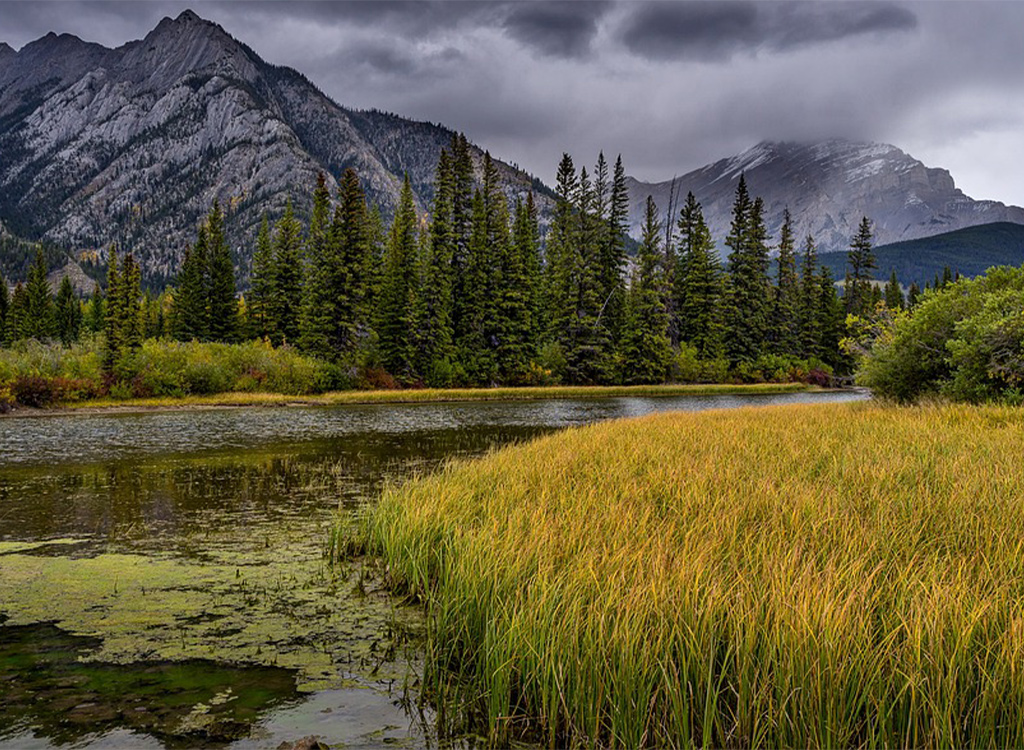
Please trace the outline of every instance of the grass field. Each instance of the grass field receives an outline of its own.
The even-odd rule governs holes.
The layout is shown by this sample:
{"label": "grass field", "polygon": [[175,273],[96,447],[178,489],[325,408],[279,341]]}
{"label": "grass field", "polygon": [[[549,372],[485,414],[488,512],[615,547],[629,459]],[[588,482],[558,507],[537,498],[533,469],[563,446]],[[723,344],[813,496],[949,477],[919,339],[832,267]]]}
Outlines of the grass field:
{"label": "grass field", "polygon": [[556,398],[601,398],[627,396],[664,396],[730,394],[773,394],[807,391],[809,386],[799,383],[764,383],[751,385],[709,384],[656,385],[650,386],[566,386],[385,390],[353,390],[301,396],[261,392],[238,392],[196,396],[117,399],[105,398],[66,403],[64,409],[147,409],[228,406],[325,405],[357,404],[532,400]]}
{"label": "grass field", "polygon": [[426,687],[449,731],[483,730],[494,743],[525,735],[559,746],[579,743],[621,746],[786,747],[1021,747],[1024,738],[1024,410],[944,406],[905,408],[857,404],[788,406],[653,416],[568,430],[387,490],[361,530],[364,551],[382,555],[394,585],[424,599],[428,614]]}

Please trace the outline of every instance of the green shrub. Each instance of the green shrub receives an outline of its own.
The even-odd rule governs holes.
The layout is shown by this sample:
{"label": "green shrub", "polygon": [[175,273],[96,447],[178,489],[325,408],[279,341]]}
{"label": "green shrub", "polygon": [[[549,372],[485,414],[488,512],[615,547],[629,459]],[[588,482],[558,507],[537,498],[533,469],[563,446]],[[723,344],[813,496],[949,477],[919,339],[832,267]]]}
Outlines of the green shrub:
{"label": "green shrub", "polygon": [[985,276],[961,280],[937,292],[929,292],[912,312],[896,315],[888,326],[879,333],[869,353],[861,362],[857,381],[875,390],[876,394],[902,402],[911,402],[928,395],[944,395],[954,399],[974,402],[1013,399],[1024,375],[1024,268],[991,268]]}

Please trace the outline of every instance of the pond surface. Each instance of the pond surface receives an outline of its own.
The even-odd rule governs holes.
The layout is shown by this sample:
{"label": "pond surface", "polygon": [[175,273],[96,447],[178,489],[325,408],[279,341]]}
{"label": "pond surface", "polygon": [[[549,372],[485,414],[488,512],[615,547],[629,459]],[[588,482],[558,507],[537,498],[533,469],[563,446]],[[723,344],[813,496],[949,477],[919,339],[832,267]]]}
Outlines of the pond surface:
{"label": "pond surface", "polygon": [[522,402],[236,409],[113,415],[95,414],[0,419],[0,744],[0,748],[196,747],[273,748],[312,734],[341,747],[430,746],[430,711],[418,701],[416,646],[422,612],[387,595],[374,560],[331,567],[323,554],[335,514],[349,512],[375,497],[383,483],[432,469],[451,457],[469,456],[565,427],[659,411],[864,399],[863,392],[776,395],[558,400]]}

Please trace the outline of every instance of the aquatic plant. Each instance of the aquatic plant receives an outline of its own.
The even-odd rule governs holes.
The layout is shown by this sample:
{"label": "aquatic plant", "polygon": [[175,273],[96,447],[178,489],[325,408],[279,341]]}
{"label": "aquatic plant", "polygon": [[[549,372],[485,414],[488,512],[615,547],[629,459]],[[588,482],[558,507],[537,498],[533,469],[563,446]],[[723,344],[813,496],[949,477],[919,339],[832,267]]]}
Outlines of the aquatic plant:
{"label": "aquatic plant", "polygon": [[556,745],[749,747],[964,746],[1024,746],[1024,469],[1018,449],[1024,439],[1024,412],[1010,408],[953,406],[904,408],[858,405],[805,405],[684,414],[665,414],[568,430],[387,490],[362,529],[363,550],[382,555],[393,586],[425,601],[428,617],[426,685],[447,731],[484,731],[495,744],[526,735]]}

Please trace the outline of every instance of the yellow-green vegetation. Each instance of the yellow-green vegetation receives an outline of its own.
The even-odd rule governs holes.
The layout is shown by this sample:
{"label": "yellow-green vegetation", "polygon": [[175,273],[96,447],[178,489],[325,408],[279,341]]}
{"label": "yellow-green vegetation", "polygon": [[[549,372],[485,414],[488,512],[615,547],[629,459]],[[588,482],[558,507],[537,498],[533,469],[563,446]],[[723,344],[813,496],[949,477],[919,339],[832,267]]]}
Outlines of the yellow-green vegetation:
{"label": "yellow-green vegetation", "polygon": [[387,491],[361,531],[366,548],[383,556],[395,585],[425,600],[428,614],[427,682],[450,729],[468,721],[498,742],[535,731],[553,745],[752,747],[1018,747],[1024,745],[1024,466],[1024,412],[1006,407],[937,406],[908,408],[856,405],[807,405],[659,415],[574,429],[489,455]]}
{"label": "yellow-green vegetation", "polygon": [[386,403],[409,403],[530,400],[566,398],[657,397],[744,394],[749,395],[791,393],[808,390],[809,386],[799,383],[763,383],[751,385],[714,384],[687,384],[644,386],[559,386],[472,388],[334,391],[321,394],[298,396],[270,392],[224,393],[201,396],[119,399],[107,397],[64,404],[69,408],[160,408],[218,406],[333,405]]}

